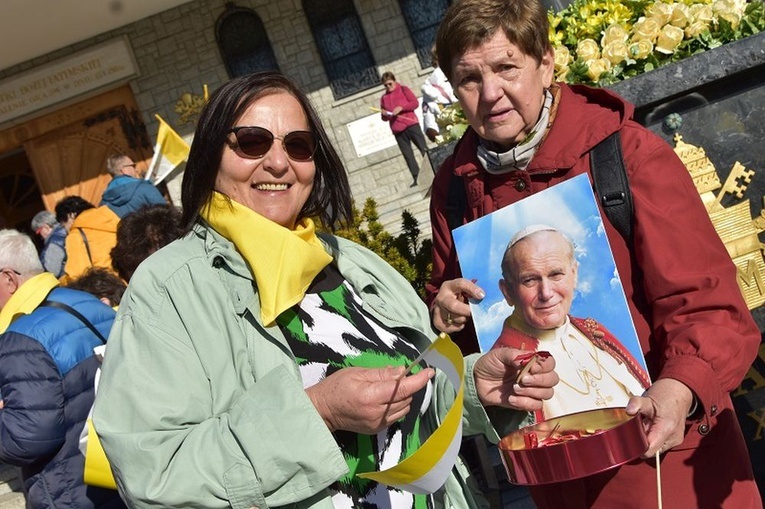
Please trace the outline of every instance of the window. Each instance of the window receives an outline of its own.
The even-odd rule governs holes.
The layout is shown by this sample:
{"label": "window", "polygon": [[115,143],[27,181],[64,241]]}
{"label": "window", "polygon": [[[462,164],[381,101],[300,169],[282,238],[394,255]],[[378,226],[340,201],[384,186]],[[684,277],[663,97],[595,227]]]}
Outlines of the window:
{"label": "window", "polygon": [[399,0],[400,7],[410,33],[421,68],[431,67],[431,50],[440,22],[452,0]]}
{"label": "window", "polygon": [[220,16],[216,24],[216,40],[221,51],[226,68],[230,77],[238,77],[255,71],[280,70],[269,41],[262,21],[258,15],[250,9],[238,7],[229,2],[224,13]]}
{"label": "window", "polygon": [[303,7],[316,43],[335,98],[339,99],[368,88],[378,85],[380,80],[357,13],[351,0],[341,0],[329,2],[317,0],[303,0]]}

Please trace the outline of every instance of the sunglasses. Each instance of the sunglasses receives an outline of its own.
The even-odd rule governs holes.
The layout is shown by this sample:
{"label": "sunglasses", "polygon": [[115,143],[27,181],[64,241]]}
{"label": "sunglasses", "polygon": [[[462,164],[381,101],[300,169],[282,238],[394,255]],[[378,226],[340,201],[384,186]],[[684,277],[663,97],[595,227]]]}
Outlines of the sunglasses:
{"label": "sunglasses", "polygon": [[296,161],[308,161],[312,160],[319,143],[315,135],[309,131],[293,131],[282,137],[275,136],[268,129],[252,126],[241,126],[232,128],[229,132],[234,134],[236,138],[236,145],[230,145],[248,156],[258,158],[263,157],[271,148],[275,139],[279,139],[289,158]]}

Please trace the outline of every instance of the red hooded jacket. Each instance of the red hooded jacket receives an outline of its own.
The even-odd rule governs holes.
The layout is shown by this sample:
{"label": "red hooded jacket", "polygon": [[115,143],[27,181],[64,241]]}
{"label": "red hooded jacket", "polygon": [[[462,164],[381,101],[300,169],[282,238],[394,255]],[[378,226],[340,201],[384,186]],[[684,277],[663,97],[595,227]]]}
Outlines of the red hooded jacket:
{"label": "red hooded jacket", "polygon": [[[618,129],[634,206],[632,244],[628,244],[607,220],[604,224],[652,380],[671,378],[686,384],[698,398],[701,412],[688,422],[685,442],[663,455],[661,472],[665,488],[663,501],[666,507],[762,507],[745,444],[729,395],[740,383],[754,359],[762,338],[736,283],[736,269],[713,226],[685,166],[666,142],[632,120],[633,106],[607,90],[561,84],[557,113],[549,132],[527,169],[493,176],[482,169],[475,154],[479,136],[469,128],[434,178],[431,202],[431,224],[433,231],[433,272],[428,287],[428,300],[431,304],[442,282],[461,276],[446,213],[448,186],[454,175],[464,178],[467,200],[463,219],[466,223],[575,176],[590,172],[589,150]],[[582,480],[550,485],[532,491],[539,509],[558,507],[639,508],[656,506],[656,483],[654,462],[639,460],[614,470]],[[474,339],[462,337],[462,350],[476,349]]]}

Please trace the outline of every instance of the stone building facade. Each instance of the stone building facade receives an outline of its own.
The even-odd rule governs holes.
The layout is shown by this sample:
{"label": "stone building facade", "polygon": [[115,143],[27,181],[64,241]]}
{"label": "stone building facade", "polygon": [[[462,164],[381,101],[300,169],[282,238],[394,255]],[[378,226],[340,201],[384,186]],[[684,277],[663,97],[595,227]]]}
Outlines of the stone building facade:
{"label": "stone building facade", "polygon": [[[200,95],[205,84],[211,92],[231,78],[217,39],[217,25],[230,9],[248,9],[260,19],[279,69],[298,83],[309,95],[346,164],[354,197],[360,207],[369,196],[376,200],[381,219],[387,230],[394,233],[400,229],[401,211],[407,208],[419,221],[422,232],[428,232],[428,190],[433,173],[426,158],[422,159],[420,185],[410,189],[411,179],[402,156],[388,128],[374,111],[383,92],[379,79],[383,72],[392,70],[399,82],[408,86],[420,97],[419,87],[433,69],[416,54],[415,38],[423,36],[410,31],[411,20],[404,17],[404,10],[430,9],[439,2],[375,0],[349,0],[344,7],[354,9],[373,63],[374,83],[351,93],[346,90],[339,98],[330,79],[305,8],[306,1],[239,0],[234,4],[219,0],[194,0],[172,9],[1,71],[0,84],[118,38],[126,40],[135,62],[136,73],[109,87],[129,87],[152,146],[158,127],[155,115],[161,116],[189,142],[193,137],[194,122],[181,124],[175,107],[184,94]],[[62,107],[76,108],[79,100],[108,91],[106,87],[90,91],[83,98],[75,97],[61,104],[51,104],[45,109],[0,124],[0,169],[5,163],[5,156],[33,146],[35,135],[45,136],[45,130],[34,119]],[[171,176],[167,185],[170,195],[177,195],[179,177]],[[336,8],[335,2],[328,3],[316,2],[320,9]],[[34,167],[34,158],[30,157],[32,169],[39,186],[40,174]],[[67,121],[65,117],[51,122],[58,128]],[[437,15],[442,15],[446,5],[444,0]]]}

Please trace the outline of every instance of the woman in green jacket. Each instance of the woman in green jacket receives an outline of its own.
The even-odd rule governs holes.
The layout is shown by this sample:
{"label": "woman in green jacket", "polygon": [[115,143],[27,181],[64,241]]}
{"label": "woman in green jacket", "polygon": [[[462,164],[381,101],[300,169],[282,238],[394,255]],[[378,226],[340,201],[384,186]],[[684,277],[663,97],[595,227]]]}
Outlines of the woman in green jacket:
{"label": "woman in green jacket", "polygon": [[[123,496],[131,507],[273,507],[318,508],[351,507],[389,508],[478,507],[482,501],[467,488],[464,468],[458,459],[439,490],[418,495],[355,475],[385,469],[410,456],[440,423],[456,398],[455,389],[443,372],[418,365],[405,377],[405,368],[435,339],[427,309],[406,280],[369,250],[343,239],[315,233],[312,216],[331,228],[350,217],[351,201],[346,172],[306,96],[279,73],[259,73],[235,79],[217,90],[201,114],[182,185],[183,220],[188,233],[150,257],[135,272],[113,327],[93,419]],[[539,364],[516,384],[518,350],[502,349],[465,359],[463,434],[484,434],[492,440],[520,425],[551,396],[556,379],[552,358]]]}

